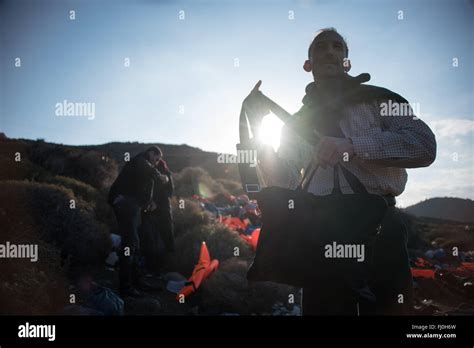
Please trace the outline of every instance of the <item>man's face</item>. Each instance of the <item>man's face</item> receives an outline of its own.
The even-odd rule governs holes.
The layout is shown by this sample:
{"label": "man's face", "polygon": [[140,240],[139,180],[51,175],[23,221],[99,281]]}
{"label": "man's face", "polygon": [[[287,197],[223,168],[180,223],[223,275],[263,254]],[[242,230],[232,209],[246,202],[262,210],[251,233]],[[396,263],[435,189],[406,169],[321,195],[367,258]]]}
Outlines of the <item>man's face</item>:
{"label": "man's face", "polygon": [[311,55],[312,72],[315,79],[320,78],[336,76],[344,74],[344,59],[346,56],[346,50],[343,39],[338,33],[328,31],[330,32],[324,32],[318,35],[313,45]]}

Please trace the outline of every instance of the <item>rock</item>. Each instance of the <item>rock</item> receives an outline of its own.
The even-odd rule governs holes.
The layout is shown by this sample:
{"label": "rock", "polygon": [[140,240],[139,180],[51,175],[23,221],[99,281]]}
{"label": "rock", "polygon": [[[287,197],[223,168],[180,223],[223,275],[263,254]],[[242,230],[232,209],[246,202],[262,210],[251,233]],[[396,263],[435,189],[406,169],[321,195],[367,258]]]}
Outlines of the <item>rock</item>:
{"label": "rock", "polygon": [[125,303],[125,311],[126,315],[158,315],[162,314],[161,305],[158,299],[154,298],[128,298]]}
{"label": "rock", "polygon": [[170,280],[167,282],[166,289],[169,291],[173,293],[178,294],[185,285],[186,281],[185,280],[181,281],[178,281]]}

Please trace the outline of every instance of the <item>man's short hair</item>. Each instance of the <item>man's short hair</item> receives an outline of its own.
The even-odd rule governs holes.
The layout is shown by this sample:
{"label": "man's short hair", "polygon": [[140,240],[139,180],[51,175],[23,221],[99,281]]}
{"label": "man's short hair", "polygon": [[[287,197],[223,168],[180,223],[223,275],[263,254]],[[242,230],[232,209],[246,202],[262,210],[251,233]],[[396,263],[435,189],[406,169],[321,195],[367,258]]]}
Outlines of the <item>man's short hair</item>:
{"label": "man's short hair", "polygon": [[163,152],[162,151],[158,146],[155,145],[150,147],[144,152],[147,153],[152,152],[156,154],[157,155],[163,156]]}
{"label": "man's short hair", "polygon": [[333,32],[339,35],[342,39],[346,53],[345,57],[347,58],[349,53],[349,49],[346,41],[342,35],[338,33],[336,29],[332,27],[328,27],[328,28],[319,29],[309,47],[308,52],[308,58],[310,59],[314,44],[316,40],[319,35],[325,32]]}

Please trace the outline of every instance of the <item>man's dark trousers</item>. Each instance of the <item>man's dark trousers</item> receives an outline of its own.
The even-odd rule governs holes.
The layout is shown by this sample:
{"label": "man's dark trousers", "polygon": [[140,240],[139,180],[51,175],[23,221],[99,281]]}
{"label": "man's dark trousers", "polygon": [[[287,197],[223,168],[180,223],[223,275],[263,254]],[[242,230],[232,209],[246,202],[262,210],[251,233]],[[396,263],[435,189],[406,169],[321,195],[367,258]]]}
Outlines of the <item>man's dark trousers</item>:
{"label": "man's dark trousers", "polygon": [[381,231],[376,237],[374,247],[374,252],[372,266],[373,279],[372,288],[377,299],[376,315],[409,315],[413,314],[413,283],[409,261],[407,246],[408,236],[408,232],[400,213],[395,207],[390,207],[383,221]]}
{"label": "man's dark trousers", "polygon": [[133,287],[133,280],[138,277],[139,247],[139,238],[138,231],[141,221],[141,209],[137,202],[137,200],[129,196],[121,196],[113,206],[114,211],[118,222],[118,231],[121,236],[122,241],[119,256],[119,272],[120,290],[126,290]]}
{"label": "man's dark trousers", "polygon": [[359,302],[354,298],[354,294],[342,283],[327,284],[323,281],[311,287],[304,287],[303,292],[303,315],[411,315],[413,308],[413,287],[407,248],[407,229],[397,209],[393,206],[388,209],[382,222],[380,231],[374,238],[372,245],[366,247],[366,257],[371,258],[368,281],[370,290],[375,296],[375,304]]}

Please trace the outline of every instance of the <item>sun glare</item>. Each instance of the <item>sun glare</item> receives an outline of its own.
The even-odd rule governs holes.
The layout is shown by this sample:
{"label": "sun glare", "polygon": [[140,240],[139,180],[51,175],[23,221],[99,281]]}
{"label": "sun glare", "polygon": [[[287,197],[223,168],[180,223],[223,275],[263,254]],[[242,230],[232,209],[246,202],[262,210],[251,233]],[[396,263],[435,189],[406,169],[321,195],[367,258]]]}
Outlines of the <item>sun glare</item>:
{"label": "sun glare", "polygon": [[279,148],[280,142],[280,136],[282,127],[284,123],[276,116],[271,113],[263,118],[262,123],[260,127],[259,136],[258,135],[259,140],[266,144],[271,145],[276,152]]}

